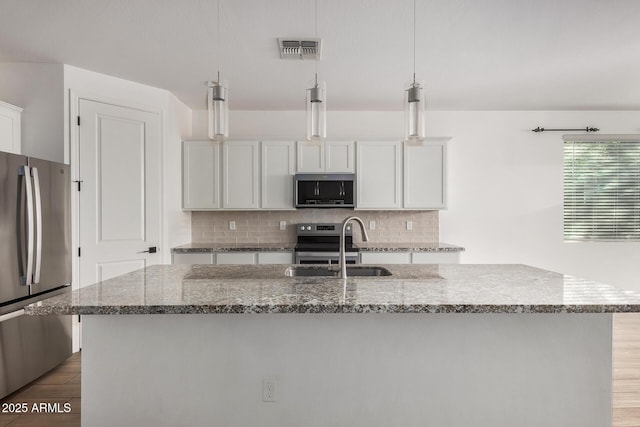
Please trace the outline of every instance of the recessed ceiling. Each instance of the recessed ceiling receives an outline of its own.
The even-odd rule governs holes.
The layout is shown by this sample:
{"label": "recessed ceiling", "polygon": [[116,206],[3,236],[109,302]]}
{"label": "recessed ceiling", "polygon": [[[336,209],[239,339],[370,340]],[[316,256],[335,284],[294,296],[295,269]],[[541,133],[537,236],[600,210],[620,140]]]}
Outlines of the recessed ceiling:
{"label": "recessed ceiling", "polygon": [[[303,110],[305,89],[313,83],[314,61],[280,60],[278,37],[314,37],[314,0],[221,0],[220,53],[216,48],[216,0],[161,1],[153,0],[0,0],[0,61],[18,61],[63,63],[170,90],[193,109],[205,109],[206,82],[215,78],[218,65],[230,88],[230,108],[237,110]],[[627,0],[417,0],[416,78],[425,82],[428,110],[486,110],[639,109],[640,32],[637,25],[640,2]],[[322,59],[318,65],[319,78],[327,82],[328,110],[402,110],[402,94],[412,75],[412,0],[318,0],[318,35],[323,41]]]}

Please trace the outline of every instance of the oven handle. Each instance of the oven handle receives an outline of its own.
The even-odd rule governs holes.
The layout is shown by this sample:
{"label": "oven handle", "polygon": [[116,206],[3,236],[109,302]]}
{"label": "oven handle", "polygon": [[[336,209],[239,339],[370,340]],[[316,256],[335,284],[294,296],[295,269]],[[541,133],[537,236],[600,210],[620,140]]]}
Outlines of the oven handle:
{"label": "oven handle", "polygon": [[[308,252],[296,252],[296,257],[310,257],[335,258],[339,258],[339,252],[314,252],[310,251]],[[358,252],[346,252],[346,257],[358,257]]]}

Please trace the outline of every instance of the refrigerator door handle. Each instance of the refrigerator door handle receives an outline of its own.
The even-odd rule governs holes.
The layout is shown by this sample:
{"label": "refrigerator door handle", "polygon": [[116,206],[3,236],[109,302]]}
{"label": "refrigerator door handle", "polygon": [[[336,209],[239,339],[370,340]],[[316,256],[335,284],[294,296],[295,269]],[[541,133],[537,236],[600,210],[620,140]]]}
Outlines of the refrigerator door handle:
{"label": "refrigerator door handle", "polygon": [[21,280],[21,285],[30,286],[33,282],[33,264],[34,250],[33,246],[34,228],[33,201],[33,193],[31,175],[31,168],[28,166],[22,166],[20,169],[20,174],[24,176],[26,191],[27,219],[27,264],[24,284]]}
{"label": "refrigerator door handle", "polygon": [[38,170],[35,166],[31,168],[34,183],[35,203],[35,246],[35,266],[33,284],[36,284],[40,282],[41,265],[42,257],[42,211],[41,194]]}

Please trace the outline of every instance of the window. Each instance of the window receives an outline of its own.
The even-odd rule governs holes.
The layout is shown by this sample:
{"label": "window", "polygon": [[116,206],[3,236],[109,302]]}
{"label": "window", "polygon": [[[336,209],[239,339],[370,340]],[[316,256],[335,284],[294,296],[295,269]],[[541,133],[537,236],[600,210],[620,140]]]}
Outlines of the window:
{"label": "window", "polygon": [[571,241],[592,241],[596,240],[627,241],[640,241],[640,135],[566,135],[564,145],[564,239]]}

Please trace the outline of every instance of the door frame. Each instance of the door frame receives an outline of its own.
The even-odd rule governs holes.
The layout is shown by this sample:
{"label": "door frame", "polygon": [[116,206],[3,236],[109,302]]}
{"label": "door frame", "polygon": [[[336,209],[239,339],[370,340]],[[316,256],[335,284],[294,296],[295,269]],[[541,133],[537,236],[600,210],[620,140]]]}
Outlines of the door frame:
{"label": "door frame", "polygon": [[[65,160],[70,164],[72,181],[78,180],[80,175],[79,152],[79,129],[77,123],[77,117],[80,109],[79,102],[83,100],[113,105],[125,108],[137,110],[157,115],[159,120],[159,170],[161,171],[159,179],[160,192],[159,199],[160,206],[159,221],[159,259],[164,259],[166,250],[165,237],[163,232],[165,216],[162,208],[164,204],[164,178],[163,174],[164,154],[164,119],[162,109],[140,103],[132,100],[109,97],[98,93],[79,90],[69,89],[69,138],[68,151],[65,155]],[[79,273],[80,265],[77,254],[77,249],[80,243],[79,239],[80,213],[79,199],[76,184],[72,182],[71,210],[72,226],[72,250],[76,252],[72,258],[72,289],[79,289]]]}

